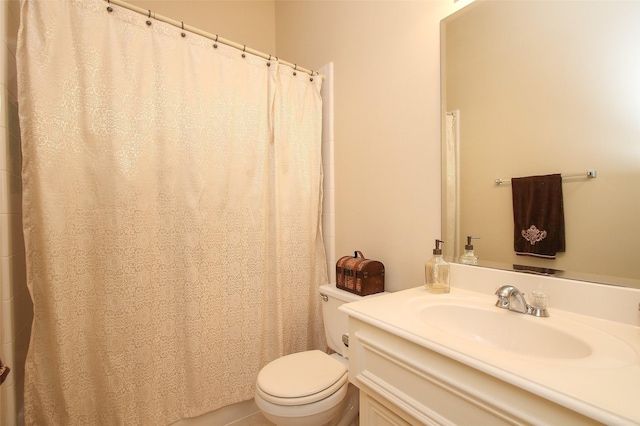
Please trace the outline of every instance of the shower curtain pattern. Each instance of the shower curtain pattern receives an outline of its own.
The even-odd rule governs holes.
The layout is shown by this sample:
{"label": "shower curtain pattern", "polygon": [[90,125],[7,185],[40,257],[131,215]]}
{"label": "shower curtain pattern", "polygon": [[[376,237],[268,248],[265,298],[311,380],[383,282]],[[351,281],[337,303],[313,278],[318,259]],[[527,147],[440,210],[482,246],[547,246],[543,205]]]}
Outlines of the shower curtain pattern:
{"label": "shower curtain pattern", "polygon": [[27,425],[96,424],[166,424],[253,397],[256,372],[269,361],[290,352],[324,347],[318,286],[327,282],[326,266],[321,234],[321,79],[292,74],[291,69],[229,48],[193,34],[181,37],[181,29],[156,21],[116,6],[110,14],[102,0],[61,1],[24,1],[18,42],[19,98],[23,151],[23,205],[28,284],[34,303],[32,335],[26,366],[25,405]]}

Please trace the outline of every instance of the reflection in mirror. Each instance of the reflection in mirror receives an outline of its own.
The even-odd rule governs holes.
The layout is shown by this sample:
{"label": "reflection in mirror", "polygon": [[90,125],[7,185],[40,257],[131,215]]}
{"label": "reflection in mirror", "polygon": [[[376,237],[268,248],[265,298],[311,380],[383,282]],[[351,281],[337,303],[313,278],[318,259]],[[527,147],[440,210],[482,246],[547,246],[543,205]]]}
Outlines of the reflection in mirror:
{"label": "reflection in mirror", "polygon": [[[473,3],[443,21],[441,26],[443,125],[443,235],[446,259],[457,262],[464,251],[467,236],[475,236],[474,247],[480,266],[513,269],[610,284],[640,287],[640,78],[640,1],[500,1],[486,0]],[[563,173],[562,185],[567,249],[552,259],[516,255],[514,251],[514,226],[510,178]],[[597,179],[586,178],[589,170],[597,170]],[[501,186],[494,181],[500,178],[505,182]]]}

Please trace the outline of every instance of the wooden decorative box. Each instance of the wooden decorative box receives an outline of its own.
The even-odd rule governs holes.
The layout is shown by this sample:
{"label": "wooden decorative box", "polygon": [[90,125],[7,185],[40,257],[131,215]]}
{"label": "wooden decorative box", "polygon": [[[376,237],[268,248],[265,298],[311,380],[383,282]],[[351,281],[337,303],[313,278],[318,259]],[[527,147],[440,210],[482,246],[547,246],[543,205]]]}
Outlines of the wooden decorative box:
{"label": "wooden decorative box", "polygon": [[383,264],[378,261],[365,258],[361,251],[356,251],[353,256],[345,256],[339,259],[336,263],[336,287],[362,296],[383,292],[384,290],[384,281],[385,269]]}

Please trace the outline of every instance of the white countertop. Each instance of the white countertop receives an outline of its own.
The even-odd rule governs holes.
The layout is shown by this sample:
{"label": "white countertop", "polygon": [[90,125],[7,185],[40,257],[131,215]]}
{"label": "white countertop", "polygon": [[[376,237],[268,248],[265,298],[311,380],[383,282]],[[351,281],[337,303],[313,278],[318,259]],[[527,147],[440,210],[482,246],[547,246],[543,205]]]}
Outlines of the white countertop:
{"label": "white countertop", "polygon": [[[349,315],[421,346],[439,353],[509,383],[606,424],[627,425],[640,424],[640,327],[554,309],[552,302],[549,318],[538,318],[504,310],[494,306],[496,298],[493,294],[483,294],[452,287],[451,293],[443,295],[431,294],[423,286],[361,301],[345,304],[340,309]],[[502,349],[468,341],[436,327],[431,327],[414,315],[415,309],[407,308],[418,303],[438,303],[447,299],[490,306],[504,314],[521,316],[527,321],[547,321],[548,325],[590,339],[588,331],[592,326],[594,338],[603,337],[598,344],[615,343],[611,347],[622,349],[623,356],[619,359],[610,357],[606,350],[600,354],[600,362],[593,362],[589,359],[556,359],[509,353]]]}

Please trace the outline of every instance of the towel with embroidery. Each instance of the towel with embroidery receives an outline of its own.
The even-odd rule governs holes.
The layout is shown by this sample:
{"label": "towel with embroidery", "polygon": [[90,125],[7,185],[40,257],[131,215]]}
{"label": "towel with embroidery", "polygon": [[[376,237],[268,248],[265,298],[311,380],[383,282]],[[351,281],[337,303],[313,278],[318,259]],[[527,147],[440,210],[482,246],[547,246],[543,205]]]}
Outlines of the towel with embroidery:
{"label": "towel with embroidery", "polygon": [[565,229],[563,205],[562,178],[560,174],[511,178],[512,191],[514,226],[514,249],[517,255],[527,255],[546,258],[555,258],[557,252],[565,252]]}
{"label": "towel with embroidery", "polygon": [[1,359],[0,360],[0,384],[2,384],[4,382],[10,371],[10,369],[8,366],[4,365]]}

